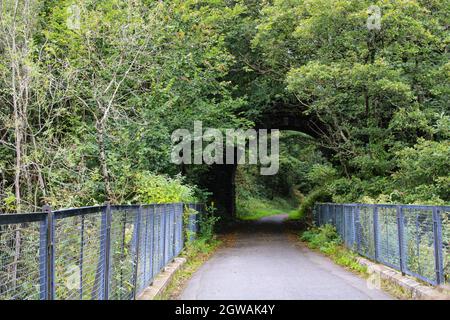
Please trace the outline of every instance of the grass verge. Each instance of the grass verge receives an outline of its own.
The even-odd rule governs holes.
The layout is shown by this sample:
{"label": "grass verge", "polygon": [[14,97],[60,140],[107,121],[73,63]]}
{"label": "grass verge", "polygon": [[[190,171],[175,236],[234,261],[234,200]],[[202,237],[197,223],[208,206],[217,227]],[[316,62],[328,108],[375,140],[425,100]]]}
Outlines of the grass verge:
{"label": "grass verge", "polygon": [[251,198],[244,201],[238,201],[237,206],[237,215],[240,220],[249,221],[253,220],[257,220],[264,217],[276,215],[281,214],[294,214],[296,210],[294,208],[291,202],[287,200],[279,198],[274,198],[273,200],[263,199]]}
{"label": "grass verge", "polygon": [[[313,228],[303,232],[300,236],[300,240],[305,243],[311,249],[319,251],[332,259],[336,264],[340,265],[364,278],[368,278],[370,276],[367,267],[361,265],[357,260],[359,255],[344,247],[340,238],[335,229],[332,225],[325,225],[318,228]],[[411,294],[402,287],[387,280],[381,278],[381,289],[397,299],[406,300],[412,299]]]}
{"label": "grass verge", "polygon": [[289,220],[301,220],[303,218],[303,214],[300,213],[299,209],[293,209],[288,212]]}
{"label": "grass verge", "polygon": [[356,259],[359,256],[343,247],[340,239],[334,227],[330,225],[326,225],[318,228],[314,228],[303,232],[300,237],[300,240],[306,242],[307,246],[312,249],[318,250],[331,258],[336,263],[360,274],[367,274],[367,268],[359,264]]}
{"label": "grass verge", "polygon": [[157,300],[174,300],[180,295],[187,282],[198,269],[206,262],[222,243],[222,240],[217,239],[206,241],[203,239],[199,239],[187,244],[185,249],[181,256],[186,258],[186,262],[182,267],[173,277],[170,283],[161,295],[157,297]]}

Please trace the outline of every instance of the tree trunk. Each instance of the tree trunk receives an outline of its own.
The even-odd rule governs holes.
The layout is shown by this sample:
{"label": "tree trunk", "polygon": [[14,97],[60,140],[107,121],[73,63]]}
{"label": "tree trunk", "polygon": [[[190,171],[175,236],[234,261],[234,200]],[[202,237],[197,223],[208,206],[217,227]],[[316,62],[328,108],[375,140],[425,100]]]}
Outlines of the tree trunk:
{"label": "tree trunk", "polygon": [[112,196],[110,180],[106,159],[105,136],[105,128],[104,121],[97,121],[96,127],[97,129],[97,139],[99,150],[99,157],[101,172],[103,179],[107,201],[112,201]]}

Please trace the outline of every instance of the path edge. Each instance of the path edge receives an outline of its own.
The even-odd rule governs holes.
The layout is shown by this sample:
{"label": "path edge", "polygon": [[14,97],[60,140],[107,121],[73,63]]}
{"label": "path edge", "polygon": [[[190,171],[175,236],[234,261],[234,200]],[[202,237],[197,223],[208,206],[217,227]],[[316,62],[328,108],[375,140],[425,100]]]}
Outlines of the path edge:
{"label": "path edge", "polygon": [[165,267],[161,273],[156,276],[151,285],[146,288],[135,300],[157,300],[165,291],[173,279],[175,275],[183,266],[187,261],[188,259],[181,257],[176,258]]}
{"label": "path edge", "polygon": [[380,278],[396,286],[403,288],[411,296],[413,300],[450,300],[450,292],[446,292],[446,290],[438,287],[433,287],[425,285],[410,277],[404,276],[399,272],[387,266],[375,263],[367,259],[360,257],[355,258],[360,265],[367,267],[369,274],[376,274],[380,276]]}

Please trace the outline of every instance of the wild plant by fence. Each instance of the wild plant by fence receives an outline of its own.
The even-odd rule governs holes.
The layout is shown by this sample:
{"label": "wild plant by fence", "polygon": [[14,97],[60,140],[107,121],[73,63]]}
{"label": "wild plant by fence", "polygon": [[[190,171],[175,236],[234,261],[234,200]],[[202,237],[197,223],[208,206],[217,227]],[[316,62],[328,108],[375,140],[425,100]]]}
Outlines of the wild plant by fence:
{"label": "wild plant by fence", "polygon": [[184,225],[191,233],[196,232],[196,215],[189,215],[187,220],[183,218],[184,206],[200,212],[204,209],[200,204],[168,204],[117,206],[101,206],[53,211],[48,206],[41,213],[0,215],[0,300],[11,299],[26,299],[57,300],[78,299],[111,300],[133,299],[149,285],[164,266],[180,253],[184,245]]}
{"label": "wild plant by fence", "polygon": [[317,204],[314,209],[315,224],[319,226],[326,224],[334,225],[346,246],[364,256],[434,285],[450,283],[450,207],[444,206],[390,205],[350,204]]}

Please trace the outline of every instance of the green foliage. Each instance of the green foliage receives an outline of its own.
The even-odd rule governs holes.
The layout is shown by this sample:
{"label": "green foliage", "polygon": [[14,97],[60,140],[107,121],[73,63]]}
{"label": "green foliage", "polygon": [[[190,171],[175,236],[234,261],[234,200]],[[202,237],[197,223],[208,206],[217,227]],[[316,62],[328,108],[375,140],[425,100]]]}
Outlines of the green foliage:
{"label": "green foliage", "polygon": [[[237,174],[238,212],[246,219],[290,210],[292,205],[301,207],[291,217],[308,218],[316,201],[389,203],[450,204],[450,114],[450,66],[448,51],[449,0],[276,0],[272,1],[240,0],[235,1],[215,0],[130,1],[108,0],[2,1],[0,20],[0,213],[38,211],[45,202],[57,208],[100,204],[107,200],[117,203],[152,203],[203,201],[210,195],[197,187],[201,174],[208,175],[208,166],[177,166],[170,162],[171,133],[178,128],[192,129],[194,120],[202,120],[207,127],[227,128],[250,127],[267,111],[288,112],[298,117],[309,116],[309,125],[316,133],[314,140],[301,133],[286,132],[281,135],[280,170],[277,176],[261,177],[257,167],[239,167]],[[324,252],[337,256],[339,262],[352,267],[352,259],[338,248],[328,229],[305,235]],[[213,247],[213,232],[217,219],[211,212],[200,218],[201,236],[191,245],[205,253]],[[366,28],[369,5],[379,5],[382,14],[381,31]],[[71,29],[67,23],[70,14],[67,8],[74,3],[80,7],[80,29]],[[35,241],[36,234],[23,234],[22,243]],[[428,254],[430,249],[421,242],[419,249]],[[25,264],[36,264],[35,256]],[[415,269],[419,261],[410,261]],[[127,229],[126,244],[131,240]],[[66,251],[75,258],[76,252]]]}
{"label": "green foliage", "polygon": [[395,152],[392,162],[397,169],[388,177],[376,176],[363,179],[357,177],[347,178],[340,178],[333,181],[327,187],[329,191],[333,196],[333,201],[340,203],[352,202],[375,203],[395,203],[418,204],[428,204],[443,205],[449,203],[450,195],[448,191],[450,188],[450,177],[448,169],[448,164],[450,145],[447,141],[432,141],[421,138],[414,146],[403,148]]}
{"label": "green foliage", "polygon": [[215,235],[214,233],[216,224],[220,221],[220,217],[214,215],[216,209],[212,203],[210,206],[206,206],[206,211],[201,214],[198,217],[199,235],[198,235],[200,239],[204,239],[206,242],[215,240]]}
{"label": "green foliage", "polygon": [[179,202],[189,203],[196,202],[195,193],[195,188],[185,184],[181,176],[177,176],[173,178],[166,176],[153,174],[148,172],[141,172],[136,175],[136,201],[142,203],[181,203]]}
{"label": "green foliage", "polygon": [[307,242],[307,244],[310,248],[319,250],[323,253],[331,257],[336,263],[348,268],[357,272],[364,273],[366,272],[366,268],[360,265],[356,260],[357,255],[354,253],[346,249],[342,245],[342,241],[333,226],[328,224],[317,228],[312,228],[302,233],[300,237],[301,240]]}
{"label": "green foliage", "polygon": [[313,165],[309,172],[308,171],[307,177],[311,182],[313,185],[317,185],[322,186],[328,183],[334,179],[337,174],[336,169],[328,165],[320,164],[316,164],[314,165]]}
{"label": "green foliage", "polygon": [[250,197],[243,200],[241,198],[237,204],[238,208],[237,214],[239,219],[246,220],[257,220],[263,217],[275,215],[280,214],[285,214],[293,211],[293,204],[287,200],[282,198],[277,197],[271,200],[263,198],[258,198]]}
{"label": "green foliage", "polygon": [[422,202],[435,203],[444,203],[446,199],[450,199],[450,173],[449,169],[450,149],[450,140],[438,142],[419,139],[416,145],[401,150],[396,153],[397,164],[399,169],[393,175],[396,186],[400,186],[401,195],[405,203],[418,203]]}
{"label": "green foliage", "polygon": [[300,204],[300,207],[298,208],[298,212],[295,216],[296,219],[307,219],[311,220],[312,214],[312,210],[316,202],[325,202],[330,199],[330,195],[328,192],[325,188],[318,188],[309,193]]}
{"label": "green foliage", "polygon": [[190,231],[186,230],[186,239],[190,239],[190,241],[186,241],[186,248],[184,254],[189,257],[195,257],[201,254],[207,254],[216,248],[219,243],[217,239],[215,234],[215,230],[216,224],[220,221],[220,217],[214,215],[216,208],[212,205],[206,207],[206,211],[200,214],[195,209],[185,208],[184,219],[186,227],[188,220],[191,215],[197,215],[197,219],[198,231],[196,235],[192,235]]}
{"label": "green foliage", "polygon": [[318,249],[325,252],[325,251],[330,250],[337,245],[341,243],[341,240],[334,227],[334,226],[328,224],[317,228],[310,229],[304,232],[301,236],[301,240],[308,242],[311,248]]}
{"label": "green foliage", "polygon": [[309,173],[316,168],[329,168],[324,164],[325,160],[323,156],[311,142],[310,138],[298,132],[287,131],[280,134],[280,171],[274,176],[260,176],[258,166],[249,166],[243,165],[238,167],[236,175],[237,195],[237,213],[240,219],[249,220],[257,219],[266,216],[283,213],[290,213],[291,218],[296,218],[297,214],[293,212],[303,200],[303,193],[307,193],[318,184],[314,177],[309,179]]}
{"label": "green foliage", "polygon": [[[447,22],[449,0],[438,2],[410,1],[302,0],[298,1],[279,0],[262,7],[257,31],[252,41],[253,46],[262,52],[260,60],[272,79],[283,81],[287,90],[279,92],[277,101],[282,100],[309,115],[320,124],[319,144],[330,151],[324,168],[317,167],[307,173],[312,182],[317,181],[317,187],[326,188],[336,202],[349,202],[362,201],[442,204],[450,201],[448,191],[448,162],[448,92],[449,75],[448,55],[444,48],[448,43]],[[370,30],[365,26],[368,17],[367,9],[372,4],[381,8],[381,31]],[[429,169],[421,165],[429,160]]]}

